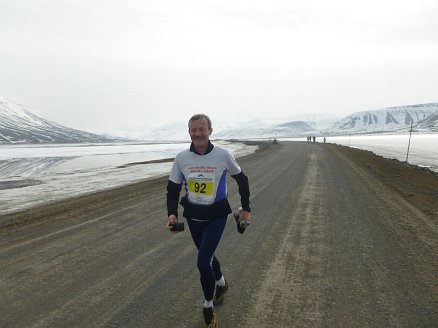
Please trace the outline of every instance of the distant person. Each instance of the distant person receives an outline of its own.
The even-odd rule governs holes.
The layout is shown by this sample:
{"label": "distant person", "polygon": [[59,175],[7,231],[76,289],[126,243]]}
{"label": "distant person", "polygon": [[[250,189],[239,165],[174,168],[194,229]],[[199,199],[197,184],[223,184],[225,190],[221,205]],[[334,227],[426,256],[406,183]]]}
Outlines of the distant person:
{"label": "distant person", "polygon": [[323,140],[324,143],[326,143],[326,137],[324,137]]}
{"label": "distant person", "polygon": [[277,145],[278,143],[276,138],[274,138],[273,141],[273,145]]}
{"label": "distant person", "polygon": [[316,141],[316,137],[314,135],[313,137],[313,143],[317,142]]}
{"label": "distant person", "polygon": [[240,196],[242,210],[240,216],[240,220],[250,221],[250,193],[248,179],[230,152],[214,145],[210,142],[209,138],[213,130],[210,118],[204,114],[198,114],[191,117],[188,124],[189,132],[192,142],[189,148],[177,154],[170,175],[167,187],[167,201],[168,221],[165,228],[172,230],[173,224],[178,222],[178,206],[180,191],[183,184],[186,191],[180,203],[184,209],[183,215],[186,219],[193,241],[198,250],[197,257],[197,266],[200,273],[200,280],[205,300],[203,305],[204,327],[210,328],[217,327],[217,320],[214,306],[222,303],[229,286],[222,273],[220,263],[215,254],[226,224],[228,215],[232,212],[227,197],[226,178],[227,172],[237,183]]}

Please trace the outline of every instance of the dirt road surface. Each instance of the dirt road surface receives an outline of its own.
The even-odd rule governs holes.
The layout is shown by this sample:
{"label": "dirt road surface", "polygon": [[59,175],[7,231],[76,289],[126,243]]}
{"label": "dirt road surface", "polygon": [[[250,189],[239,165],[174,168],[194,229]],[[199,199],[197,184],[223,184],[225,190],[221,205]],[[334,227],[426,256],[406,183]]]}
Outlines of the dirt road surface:
{"label": "dirt road surface", "polygon": [[[243,236],[237,233],[234,222],[230,219],[217,253],[231,287],[222,306],[217,307],[219,327],[437,327],[438,319],[438,175],[399,162],[383,159],[370,153],[333,145],[290,142],[268,147],[239,161],[250,179],[253,221]],[[0,218],[0,327],[202,327],[201,309],[203,301],[196,264],[196,252],[187,231],[173,235],[163,228],[166,221],[165,194],[166,177],[51,204]],[[229,179],[230,202],[235,209],[239,205],[235,182]]]}

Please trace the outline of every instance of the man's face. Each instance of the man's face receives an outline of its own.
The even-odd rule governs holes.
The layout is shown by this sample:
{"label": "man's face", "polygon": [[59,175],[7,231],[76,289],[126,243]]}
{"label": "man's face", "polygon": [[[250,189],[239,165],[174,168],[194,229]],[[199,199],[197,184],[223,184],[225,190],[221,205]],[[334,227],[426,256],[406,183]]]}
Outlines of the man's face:
{"label": "man's face", "polygon": [[212,128],[209,128],[207,119],[203,118],[197,120],[195,120],[190,123],[189,128],[189,133],[192,141],[195,147],[207,147],[209,140],[209,136],[210,136],[212,132]]}

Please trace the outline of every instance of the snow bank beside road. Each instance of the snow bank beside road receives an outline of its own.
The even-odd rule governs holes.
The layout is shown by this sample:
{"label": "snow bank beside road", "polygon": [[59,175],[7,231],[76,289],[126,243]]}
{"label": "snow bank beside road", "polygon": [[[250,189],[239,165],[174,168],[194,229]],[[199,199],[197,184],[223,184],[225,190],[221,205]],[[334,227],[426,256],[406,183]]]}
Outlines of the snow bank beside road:
{"label": "snow bank beside road", "polygon": [[[170,172],[172,162],[156,163],[149,163],[120,167],[126,164],[136,162],[158,160],[166,158],[172,158],[180,151],[188,147],[188,143],[179,144],[159,144],[147,145],[131,144],[109,145],[82,145],[32,146],[4,147],[0,148],[0,200],[0,215],[23,209],[47,202],[124,185],[145,179],[165,175]],[[231,151],[237,158],[255,152],[258,146],[252,146],[239,143],[221,141],[214,143]]]}

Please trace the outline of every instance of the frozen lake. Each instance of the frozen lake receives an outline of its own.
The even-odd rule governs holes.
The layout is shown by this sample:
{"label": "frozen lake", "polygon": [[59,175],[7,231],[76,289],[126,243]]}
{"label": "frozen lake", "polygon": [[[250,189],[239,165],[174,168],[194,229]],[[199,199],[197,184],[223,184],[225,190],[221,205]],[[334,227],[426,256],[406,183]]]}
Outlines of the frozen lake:
{"label": "frozen lake", "polygon": [[[174,158],[178,152],[189,147],[189,143],[170,143],[164,144],[127,143],[123,144],[86,144],[64,145],[0,145],[0,215],[46,202],[86,193],[102,190],[134,182],[148,178],[169,174],[173,162],[155,163],[143,163],[154,160],[164,160]],[[258,146],[248,146],[241,143],[232,143],[222,141],[214,143],[230,150],[237,158],[254,152]]]}

